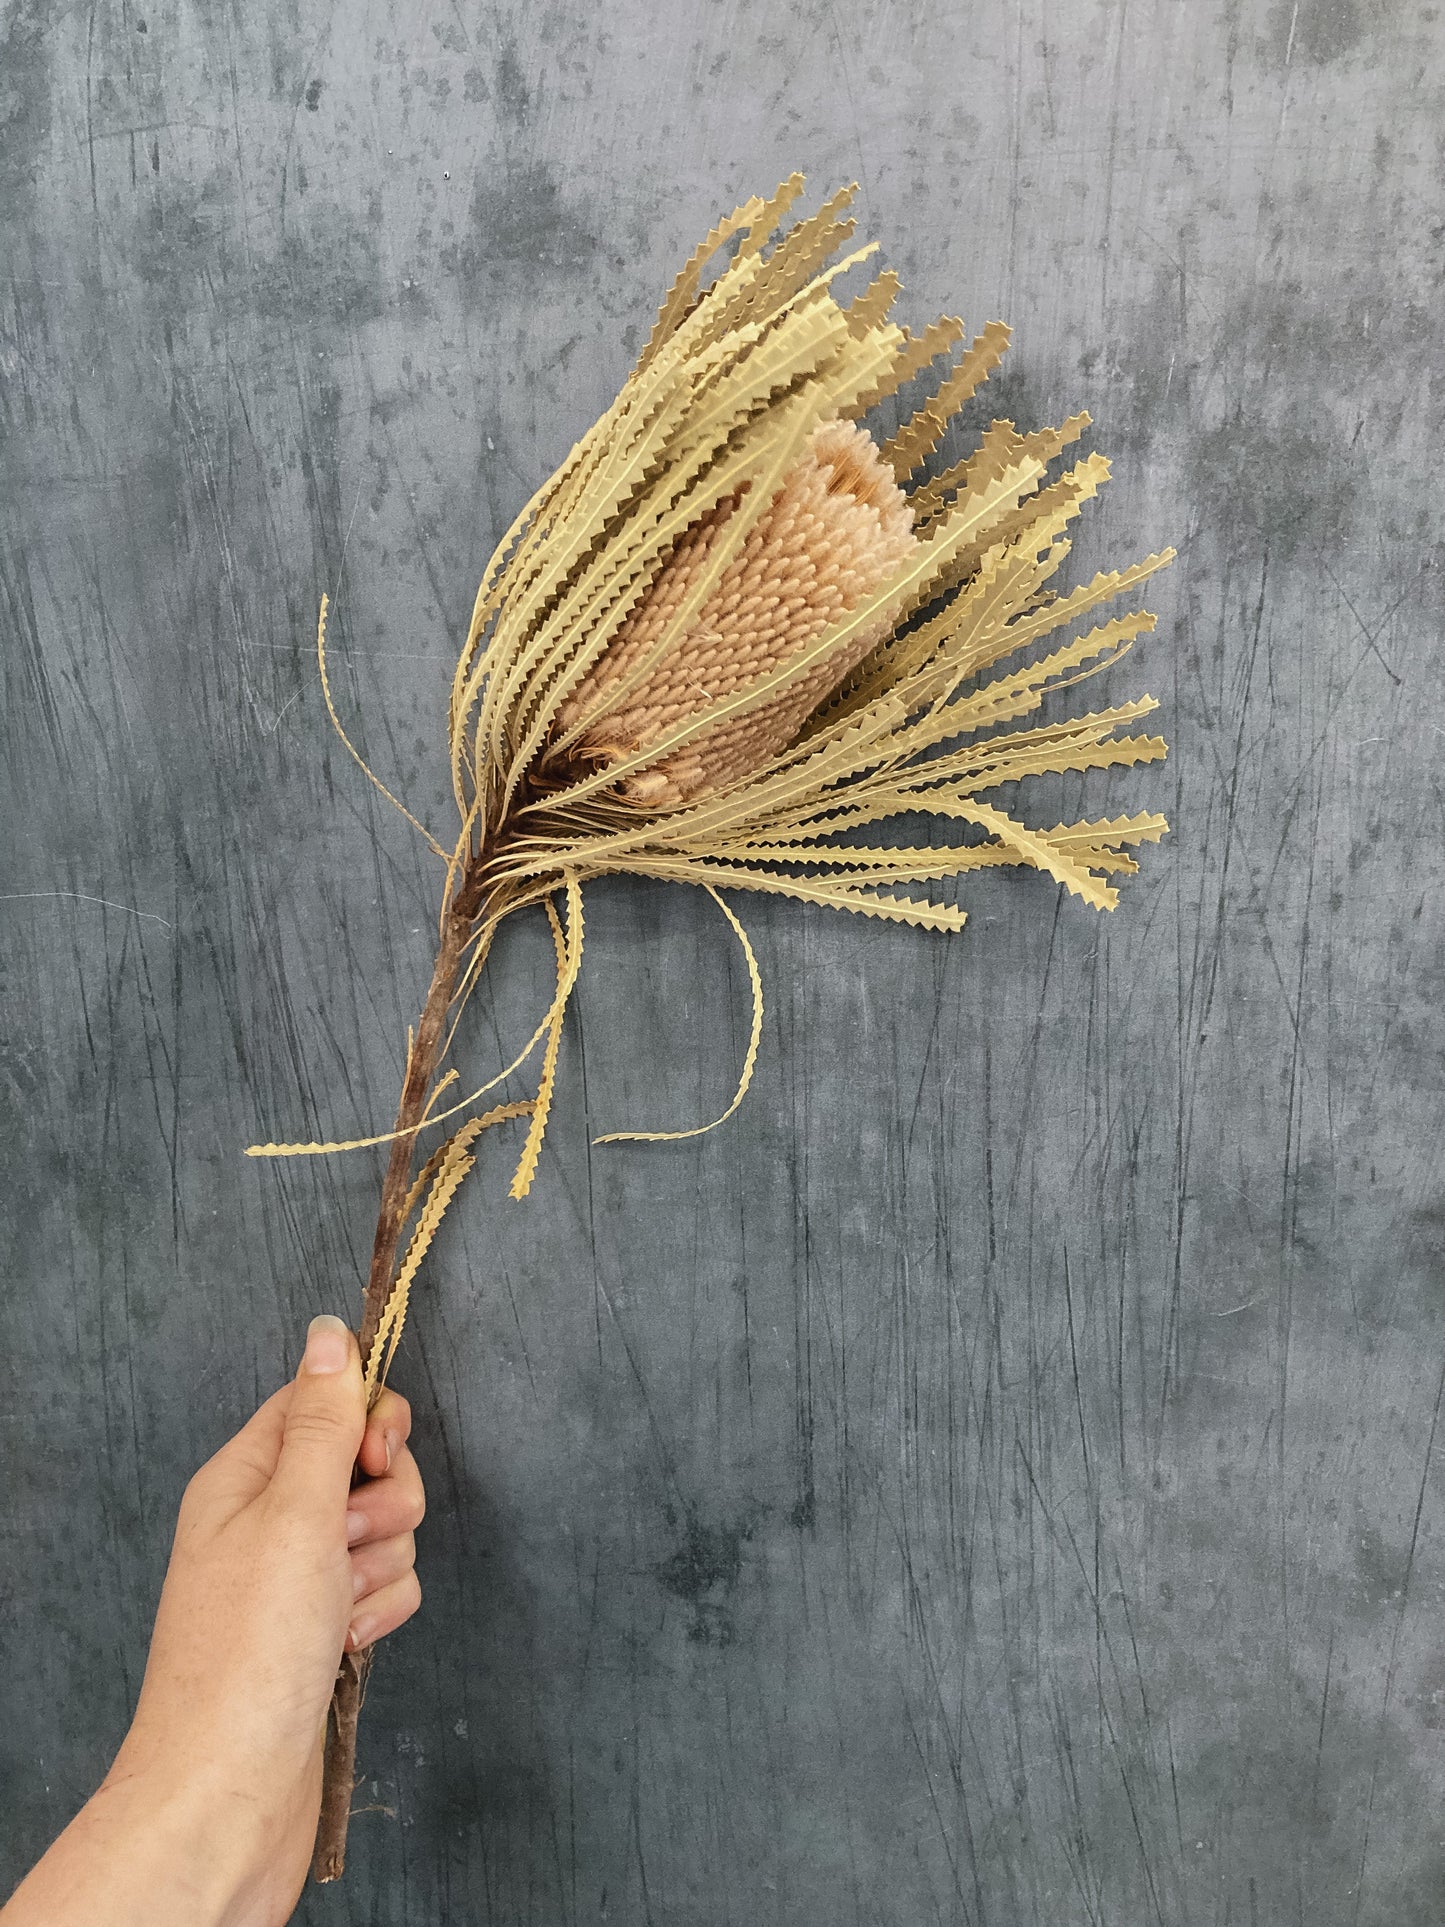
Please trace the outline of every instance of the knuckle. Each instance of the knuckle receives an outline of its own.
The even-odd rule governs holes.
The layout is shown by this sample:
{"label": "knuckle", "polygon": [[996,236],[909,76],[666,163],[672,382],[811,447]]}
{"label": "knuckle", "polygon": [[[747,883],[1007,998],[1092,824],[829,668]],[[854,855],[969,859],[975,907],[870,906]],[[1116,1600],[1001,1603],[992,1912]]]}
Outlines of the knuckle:
{"label": "knuckle", "polygon": [[420,1606],[422,1597],[421,1588],[413,1570],[397,1580],[385,1589],[384,1603],[381,1609],[379,1627],[373,1638],[381,1638],[396,1630],[414,1615]]}
{"label": "knuckle", "polygon": [[331,1446],[344,1431],[349,1430],[340,1415],[329,1411],[312,1409],[289,1412],[286,1422],[285,1435],[288,1444]]}

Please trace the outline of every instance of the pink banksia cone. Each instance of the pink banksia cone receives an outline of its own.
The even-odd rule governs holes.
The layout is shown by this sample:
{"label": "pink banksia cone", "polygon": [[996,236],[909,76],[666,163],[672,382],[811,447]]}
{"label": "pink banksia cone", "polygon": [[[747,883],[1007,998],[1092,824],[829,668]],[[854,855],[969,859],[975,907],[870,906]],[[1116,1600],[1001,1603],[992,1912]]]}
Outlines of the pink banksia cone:
{"label": "pink banksia cone", "polygon": [[[885,582],[916,546],[910,505],[868,433],[852,422],[825,421],[677,643],[620,707],[584,729],[571,760],[605,766],[638,752],[721,696],[736,694],[817,637]],[[858,633],[767,702],[623,781],[624,795],[652,806],[673,805],[751,772],[794,737],[810,712],[892,627],[893,611],[884,608]],[[653,648],[721,539],[741,498],[729,495],[687,530],[607,653],[557,715],[562,731],[607,705],[608,695]]]}

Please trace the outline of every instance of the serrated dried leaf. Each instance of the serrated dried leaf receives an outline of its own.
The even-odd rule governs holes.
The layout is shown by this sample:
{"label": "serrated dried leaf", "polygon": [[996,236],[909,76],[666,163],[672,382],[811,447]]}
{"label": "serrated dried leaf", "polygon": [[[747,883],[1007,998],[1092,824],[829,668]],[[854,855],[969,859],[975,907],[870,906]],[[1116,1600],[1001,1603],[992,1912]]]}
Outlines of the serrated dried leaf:
{"label": "serrated dried leaf", "polygon": [[583,942],[582,894],[574,876],[566,877],[567,927],[565,938],[549,899],[547,905],[557,956],[557,987],[549,1022],[542,1073],[530,1125],[509,1195],[518,1200],[526,1196],[534,1179],[553,1092],[562,1025],[566,1008],[581,969]]}
{"label": "serrated dried leaf", "polygon": [[704,888],[717,904],[736,935],[743,952],[752,994],[752,1019],[749,1040],[735,1093],[727,1108],[715,1119],[706,1125],[674,1130],[618,1130],[593,1138],[595,1145],[627,1141],[644,1142],[675,1142],[707,1134],[729,1120],[740,1106],[752,1081],[760,1046],[764,1013],[763,985],[757,960],[745,928],[713,886],[704,883]]}
{"label": "serrated dried leaf", "polygon": [[913,473],[930,455],[942,439],[952,416],[966,403],[1001,360],[1009,344],[1012,333],[1006,324],[997,321],[988,323],[974,341],[966,355],[927,404],[912,416],[884,446],[883,456],[901,481]]}

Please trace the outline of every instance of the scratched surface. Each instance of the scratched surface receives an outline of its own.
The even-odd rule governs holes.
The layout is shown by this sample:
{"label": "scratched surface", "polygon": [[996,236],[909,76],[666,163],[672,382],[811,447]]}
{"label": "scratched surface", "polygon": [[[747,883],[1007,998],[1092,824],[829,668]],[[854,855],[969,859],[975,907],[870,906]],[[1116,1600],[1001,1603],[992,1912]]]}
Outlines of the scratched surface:
{"label": "scratched surface", "polygon": [[[436,1251],[400,1365],[431,1490],[422,1617],[384,1654],[368,1706],[349,1879],[302,1902],[305,1923],[1255,1923],[1411,1927],[1445,1918],[1442,1153],[1441,269],[1445,33],[1435,9],[1393,0],[1018,0],[587,7],[6,0],[0,23],[0,617],[5,683],[0,928],[6,1211],[0,1512],[0,1885],[11,1882],[101,1773],[133,1703],[177,1496],[189,1472],[291,1365],[308,1315],[355,1306],[378,1178],[369,1156],[278,1167],[242,1159],[247,1141],[382,1127],[429,963],[435,866],[328,739],[311,649],[317,597],[332,588],[338,698],[381,774],[442,825],[441,729],[450,664],[490,542],[616,389],[673,269],[717,211],[803,165],[818,190],[856,176],[864,222],[905,276],[907,317],[1010,318],[1017,344],[992,407],[1029,427],[1087,406],[1118,476],[1077,550],[1080,570],[1177,542],[1181,561],[1153,590],[1161,629],[1109,685],[1164,698],[1171,763],[1031,806],[1165,807],[1178,827],[1106,921],[1029,875],[981,878],[957,939],[741,900],[769,985],[763,1058],[743,1114],[699,1143],[589,1149],[601,1129],[696,1122],[725,1103],[747,1033],[746,980],[713,905],[664,887],[597,886],[553,1127],[532,1201],[505,1201],[513,1145],[497,1134]],[[465,1028],[464,1067],[496,1069],[548,994],[542,925],[509,932]]]}

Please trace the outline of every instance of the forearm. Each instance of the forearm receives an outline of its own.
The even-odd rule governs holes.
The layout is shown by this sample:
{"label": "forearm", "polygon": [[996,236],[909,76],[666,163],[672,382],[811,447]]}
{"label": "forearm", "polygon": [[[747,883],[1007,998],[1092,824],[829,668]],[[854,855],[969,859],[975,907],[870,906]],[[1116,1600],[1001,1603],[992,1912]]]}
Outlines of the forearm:
{"label": "forearm", "polygon": [[44,1856],[0,1913],[0,1927],[117,1927],[154,1927],[155,1921],[185,1921],[188,1927],[230,1927],[238,1918],[238,1893],[228,1841],[218,1838],[220,1816],[198,1785],[163,1785],[153,1776],[130,1773],[121,1762]]}

